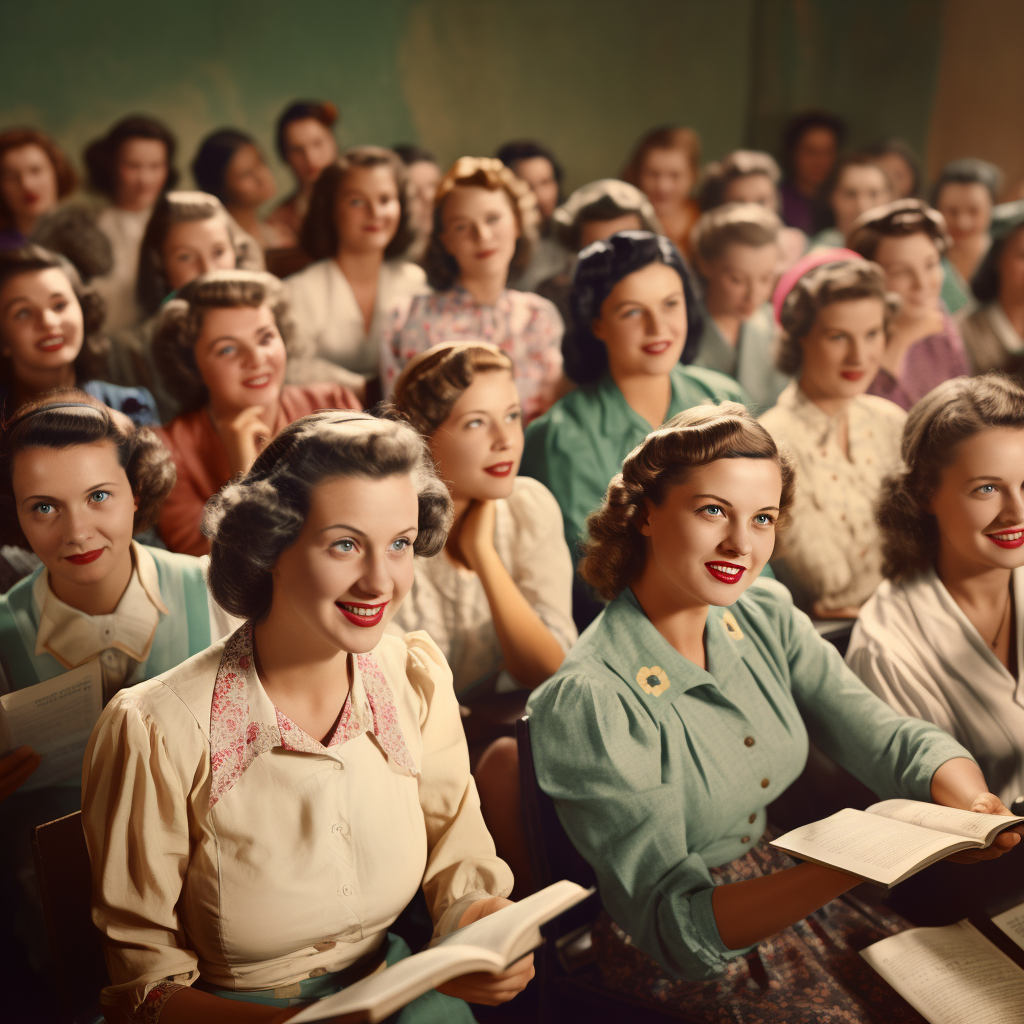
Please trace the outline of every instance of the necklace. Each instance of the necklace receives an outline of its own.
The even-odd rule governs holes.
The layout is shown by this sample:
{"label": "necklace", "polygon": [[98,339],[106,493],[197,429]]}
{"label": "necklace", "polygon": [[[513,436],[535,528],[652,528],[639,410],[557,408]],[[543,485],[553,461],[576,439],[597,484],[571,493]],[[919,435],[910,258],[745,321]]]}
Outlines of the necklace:
{"label": "necklace", "polygon": [[991,642],[992,649],[995,650],[1010,609],[1012,597],[1012,590],[1007,595],[1005,607],[995,636]]}

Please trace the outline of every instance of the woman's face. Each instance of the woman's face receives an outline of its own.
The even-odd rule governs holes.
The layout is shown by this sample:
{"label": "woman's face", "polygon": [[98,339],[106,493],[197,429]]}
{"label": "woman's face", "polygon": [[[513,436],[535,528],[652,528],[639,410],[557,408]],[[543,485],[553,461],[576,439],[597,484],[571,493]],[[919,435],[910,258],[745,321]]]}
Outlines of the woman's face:
{"label": "woman's face", "polygon": [[779,256],[778,245],[757,246],[735,243],[727,246],[719,257],[707,263],[701,260],[701,269],[706,281],[706,300],[708,309],[713,315],[737,317],[745,321],[770,298],[775,280]]}
{"label": "woman's face", "polygon": [[9,279],[0,290],[0,353],[11,359],[16,375],[24,377],[36,373],[58,370],[71,365],[80,353],[84,339],[84,325],[82,309],[68,277],[58,267],[23,273]]}
{"label": "woman's face", "polygon": [[163,141],[146,138],[130,138],[120,145],[115,164],[115,204],[120,208],[131,211],[139,211],[151,208],[156,202],[164,188],[169,171],[167,149]]}
{"label": "woman's face", "polygon": [[236,150],[224,171],[224,186],[229,198],[228,205],[254,209],[271,199],[276,193],[276,187],[272,172],[267,166],[259,150],[253,144],[243,144]]}
{"label": "woman's face", "polygon": [[542,220],[546,222],[551,217],[557,205],[559,188],[552,163],[545,157],[538,156],[521,160],[516,163],[514,170],[515,174],[528,184],[536,197],[539,212]]}
{"label": "woman's face", "polygon": [[914,176],[914,170],[902,156],[895,152],[888,152],[875,157],[874,161],[882,170],[889,181],[893,198],[897,199],[910,198],[913,194],[915,181]]}
{"label": "woman's face", "polygon": [[17,453],[12,466],[12,483],[19,522],[31,547],[65,595],[101,582],[113,571],[124,564],[131,540],[137,503],[113,442],[103,441],[60,449],[30,448]]}
{"label": "woman's face", "polygon": [[383,251],[395,236],[401,216],[401,207],[395,175],[391,167],[382,164],[370,167],[354,167],[346,173],[339,187],[335,209],[335,220],[340,250],[354,252]]}
{"label": "woman's face", "polygon": [[196,365],[209,392],[211,406],[221,412],[239,411],[256,406],[268,407],[278,400],[283,385],[286,365],[286,349],[272,311],[267,304],[256,307],[244,306],[206,310],[194,353]]}
{"label": "woman's face", "polygon": [[937,208],[945,219],[950,236],[957,243],[983,235],[988,231],[993,203],[991,195],[985,186],[976,182],[965,183],[951,182],[942,186],[937,197]]}
{"label": "woman's face", "polygon": [[442,229],[440,235],[440,242],[458,264],[461,277],[471,279],[507,273],[520,233],[518,222],[508,194],[501,188],[493,190],[473,185],[457,185],[444,199],[441,214]]}
{"label": "woman's face", "polygon": [[172,224],[168,230],[162,249],[162,258],[165,276],[171,290],[178,290],[196,278],[212,270],[224,269],[228,270],[236,268],[236,255],[230,236],[226,219],[220,215],[199,220],[186,221]]}
{"label": "woman's face", "polygon": [[820,310],[810,331],[800,342],[803,354],[799,380],[801,388],[813,399],[851,399],[865,393],[877,374],[886,345],[884,304],[881,299],[868,297],[831,303]]}
{"label": "woman's face", "polygon": [[290,122],[284,130],[284,146],[286,159],[302,187],[311,188],[318,178],[321,172],[337,158],[338,153],[336,140],[330,129],[314,118],[306,118]]}
{"label": "woman's face", "polygon": [[735,178],[728,182],[724,190],[723,198],[725,202],[748,202],[760,205],[774,212],[778,213],[778,194],[775,184],[767,174],[755,173]]}
{"label": "woman's face", "polygon": [[683,282],[676,270],[662,262],[654,262],[620,280],[602,304],[599,317],[592,322],[591,329],[594,336],[604,343],[607,350],[610,373],[615,378],[648,375],[667,375],[680,358],[685,343],[688,323]]}
{"label": "woman's face", "polygon": [[1004,305],[1009,306],[1024,302],[1024,227],[1015,230],[1005,241],[999,260],[999,296]]}
{"label": "woman's face", "polygon": [[940,557],[953,559],[963,567],[972,567],[982,571],[993,568],[1011,569],[1024,565],[1024,428],[1000,427],[987,429],[962,442],[955,450],[953,461],[944,469],[928,510],[936,517],[940,539]]}
{"label": "woman's face", "polygon": [[413,582],[413,545],[418,533],[418,500],[415,484],[409,475],[396,475],[377,480],[358,477],[328,477],[312,488],[309,513],[298,539],[281,554],[273,570],[273,603],[286,602],[291,613],[328,647],[353,653],[367,653],[375,648]]}
{"label": "woman's face", "polygon": [[898,294],[902,301],[899,315],[901,320],[912,321],[933,317],[938,310],[944,274],[941,264],[941,255],[932,239],[922,231],[909,236],[883,237],[878,245],[874,259],[885,271],[887,289]]}
{"label": "woman's face", "polygon": [[511,373],[504,370],[491,370],[476,373],[468,388],[462,393],[446,419],[430,437],[431,451],[440,476],[446,482],[453,499],[483,500],[505,498],[511,494],[523,452],[524,438],[520,401]]}
{"label": "woman's face", "polygon": [[806,187],[815,188],[822,186],[831,173],[838,154],[838,141],[834,131],[825,127],[812,127],[803,132],[796,143],[792,157],[794,178]]}
{"label": "woman's face", "polygon": [[646,563],[643,572],[645,580],[656,583],[671,606],[732,605],[759,574],[773,552],[782,488],[780,464],[771,459],[727,458],[692,469],[682,483],[670,487],[660,507],[647,503],[646,520],[638,529],[648,538]]}
{"label": "woman's face", "polygon": [[666,209],[680,206],[687,198],[694,184],[694,177],[688,158],[681,150],[673,148],[657,148],[648,150],[643,160],[639,174],[639,187],[648,197],[656,209]]}
{"label": "woman's face", "polygon": [[0,194],[16,225],[22,225],[30,230],[38,218],[55,206],[58,200],[58,186],[56,172],[46,152],[38,145],[29,144],[8,150],[0,158]]}
{"label": "woman's face", "polygon": [[891,196],[889,183],[881,169],[873,165],[850,165],[842,171],[831,195],[831,205],[835,216],[836,226],[845,237],[853,223],[862,213],[888,202]]}
{"label": "woman's face", "polygon": [[407,201],[410,224],[417,235],[429,235],[433,225],[433,210],[434,200],[441,177],[440,167],[431,160],[420,160],[409,166],[406,173]]}

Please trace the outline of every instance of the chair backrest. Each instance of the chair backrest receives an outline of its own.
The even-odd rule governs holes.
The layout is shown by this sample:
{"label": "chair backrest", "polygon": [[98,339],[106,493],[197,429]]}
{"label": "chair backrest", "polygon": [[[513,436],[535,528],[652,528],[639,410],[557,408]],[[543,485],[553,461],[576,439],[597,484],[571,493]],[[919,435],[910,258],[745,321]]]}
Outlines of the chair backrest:
{"label": "chair backrest", "polygon": [[69,1021],[83,1010],[97,1005],[100,989],[110,983],[103,956],[100,933],[91,920],[91,877],[89,857],[81,822],[81,812],[77,812],[34,828],[32,845],[54,972],[62,1009]]}

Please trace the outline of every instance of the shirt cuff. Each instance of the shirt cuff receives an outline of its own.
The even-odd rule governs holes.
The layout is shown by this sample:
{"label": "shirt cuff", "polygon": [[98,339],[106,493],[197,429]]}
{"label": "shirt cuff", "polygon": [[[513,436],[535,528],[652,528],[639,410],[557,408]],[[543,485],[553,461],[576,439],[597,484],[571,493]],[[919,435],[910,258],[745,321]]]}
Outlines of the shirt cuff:
{"label": "shirt cuff", "polygon": [[723,945],[713,910],[712,899],[716,886],[695,891],[689,898],[691,918],[702,941],[704,950],[716,955],[715,959],[708,959],[705,952],[697,951],[710,966],[718,970],[722,968],[721,959],[728,959],[743,955],[755,947],[751,946],[740,949],[732,949]]}

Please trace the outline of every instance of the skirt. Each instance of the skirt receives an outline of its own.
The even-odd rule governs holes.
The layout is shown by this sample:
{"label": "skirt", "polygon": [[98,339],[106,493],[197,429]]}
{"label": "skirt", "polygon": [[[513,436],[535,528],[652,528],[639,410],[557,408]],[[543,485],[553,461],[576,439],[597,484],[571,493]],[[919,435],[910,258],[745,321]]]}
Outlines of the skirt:
{"label": "skirt", "polygon": [[[653,959],[631,944],[629,937],[604,913],[593,928],[593,946],[605,986],[641,1002],[653,1004],[664,1012],[678,1011],[685,1020],[705,1024],[925,1024],[924,1019],[867,965],[858,951],[909,926],[905,919],[847,893],[796,924],[762,941],[752,951],[734,958],[716,978],[693,982],[673,980]],[[709,871],[715,884],[729,884],[774,873],[796,864],[788,855],[769,845],[767,836],[744,857]]]}

